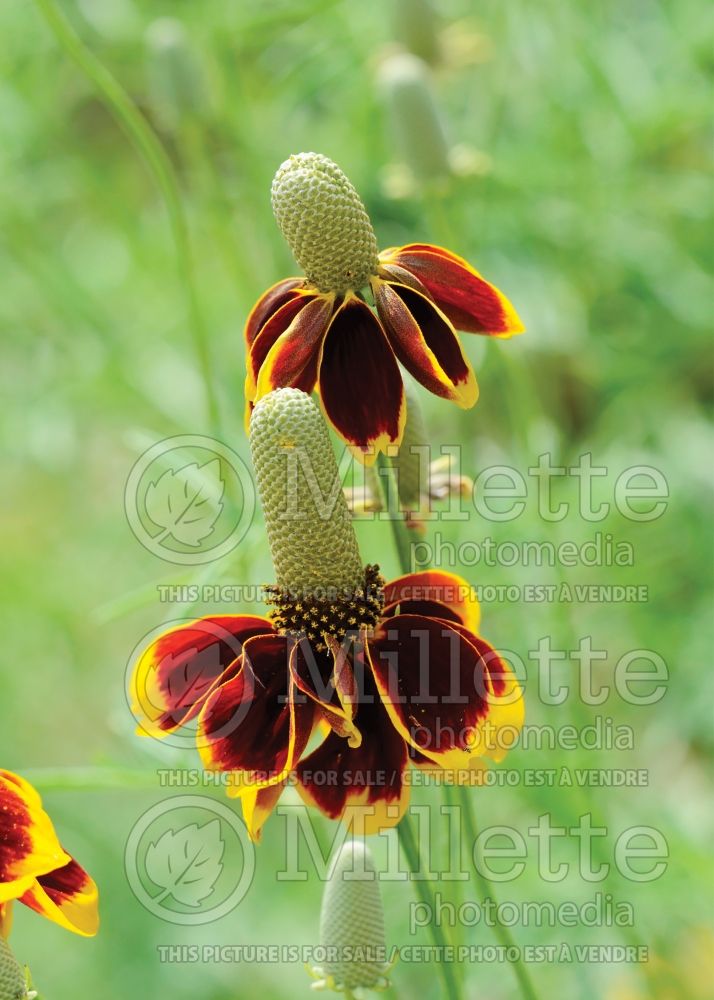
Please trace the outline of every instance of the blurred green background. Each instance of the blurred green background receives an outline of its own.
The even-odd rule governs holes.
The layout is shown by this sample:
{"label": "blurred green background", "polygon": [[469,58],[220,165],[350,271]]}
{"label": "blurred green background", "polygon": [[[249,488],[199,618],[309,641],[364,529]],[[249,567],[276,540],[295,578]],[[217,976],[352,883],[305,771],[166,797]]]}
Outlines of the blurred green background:
{"label": "blurred green background", "polygon": [[[707,417],[712,398],[711,222],[706,127],[711,106],[712,10],[691,0],[443,2],[433,31],[418,4],[280,0],[258,4],[145,0],[69,0],[62,9],[155,129],[176,172],[193,248],[197,296],[208,334],[223,439],[248,460],[243,427],[243,322],[252,303],[269,284],[296,271],[269,212],[269,188],[275,168],[293,151],[318,150],[339,162],[365,199],[382,246],[422,240],[444,243],[471,261],[510,296],[527,325],[527,335],[506,343],[462,337],[478,373],[482,397],[468,414],[422,393],[432,441],[462,445],[464,473],[506,463],[526,473],[542,452],[566,467],[588,452],[609,471],[596,482],[595,497],[611,501],[616,476],[633,465],[651,464],[666,476],[670,494],[666,513],[654,522],[630,522],[615,510],[595,525],[572,512],[559,524],[539,519],[531,481],[526,513],[515,521],[442,521],[429,529],[448,541],[589,541],[597,530],[633,547],[633,567],[456,566],[473,584],[630,583],[649,587],[645,603],[487,601],[483,613],[485,636],[527,660],[529,725],[582,725],[598,714],[634,730],[632,751],[516,748],[501,768],[645,768],[648,785],[629,789],[496,787],[474,792],[481,825],[508,824],[525,833],[543,811],[567,826],[589,811],[611,831],[600,850],[611,860],[614,835],[641,823],[661,829],[671,851],[666,874],[653,883],[584,883],[575,871],[560,884],[540,881],[533,857],[521,879],[498,887],[501,900],[587,900],[599,889],[635,906],[634,928],[513,927],[518,943],[644,943],[651,949],[647,965],[548,962],[530,967],[541,997],[710,997],[712,979],[711,587],[712,456]],[[124,519],[124,485],[134,462],[150,443],[175,434],[211,432],[164,200],[154,178],[87,78],[67,56],[33,3],[0,5],[0,210],[3,476],[0,742],[3,765],[36,781],[64,842],[100,883],[103,928],[95,940],[77,939],[18,906],[12,940],[47,1000],[165,996],[211,1000],[308,996],[308,979],[300,965],[161,964],[156,946],[177,943],[317,943],[320,883],[275,881],[284,853],[284,821],[275,816],[266,827],[253,888],[233,914],[203,928],[178,928],[150,916],[133,897],[123,871],[124,844],[139,815],[168,795],[156,781],[156,766],[196,766],[194,756],[137,740],[124,694],[124,669],[135,644],[166,616],[205,611],[158,604],[156,584],[189,581],[200,574],[166,564],[138,545]],[[530,652],[545,635],[558,650],[573,650],[584,635],[608,654],[596,666],[597,683],[611,681],[615,662],[630,649],[654,649],[669,665],[666,697],[651,707],[626,705],[614,692],[600,707],[540,702]],[[427,130],[397,126],[384,63],[409,46],[427,59],[429,82],[457,171],[428,178]],[[271,577],[260,517],[236,551],[209,569],[215,579],[258,584]],[[469,968],[466,996],[516,997],[515,979],[497,962]],[[409,886],[389,882],[383,887],[389,944],[414,943],[408,932]],[[438,997],[437,978],[403,962],[394,970],[394,996]],[[386,527],[360,526],[364,557],[397,574]],[[179,37],[180,81],[167,85],[167,39]],[[460,931],[467,943],[493,944],[493,930],[480,926]],[[572,684],[578,664],[566,656],[556,676]],[[558,500],[575,500],[577,481],[559,486]],[[418,789],[413,800],[438,804],[438,791]]]}

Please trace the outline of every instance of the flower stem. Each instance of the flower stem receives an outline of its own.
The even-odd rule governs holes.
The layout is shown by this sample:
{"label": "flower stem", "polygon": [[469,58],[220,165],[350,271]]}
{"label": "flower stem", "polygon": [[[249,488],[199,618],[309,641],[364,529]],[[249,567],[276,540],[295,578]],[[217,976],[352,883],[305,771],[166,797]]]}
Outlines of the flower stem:
{"label": "flower stem", "polygon": [[404,519],[400,518],[398,509],[394,509],[394,498],[398,497],[393,469],[384,453],[380,452],[377,460],[379,471],[378,479],[383,499],[383,510],[388,516],[389,521],[401,570],[405,574],[412,571],[412,531],[406,524]]}
{"label": "flower stem", "polygon": [[[494,904],[493,911],[495,915],[494,932],[500,943],[504,948],[519,984],[522,995],[527,1000],[538,1000],[538,996],[527,971],[521,959],[519,950],[508,927],[501,923],[498,917],[498,906]],[[463,819],[467,840],[470,845],[475,845],[478,833],[472,801],[472,789],[465,785],[459,788]],[[494,891],[492,885],[488,879],[479,869],[478,865],[474,864],[474,881],[483,898],[490,897],[496,904]]]}
{"label": "flower stem", "polygon": [[[399,518],[391,517],[390,523],[402,570],[405,574],[411,571],[411,548],[410,529]],[[459,790],[466,835],[470,843],[474,844],[478,833],[469,787],[463,785]],[[515,974],[518,980],[522,995],[527,1000],[537,1000],[537,995],[526,969],[519,957],[510,960]],[[500,923],[496,917],[495,931],[500,943],[510,950],[508,954],[518,954],[516,946],[509,929]],[[389,511],[388,492],[385,481],[392,475],[392,470],[384,455],[380,453],[378,461],[382,473],[379,478],[384,497],[384,508]],[[494,899],[494,891],[488,879],[474,865],[474,880],[483,898],[489,896]],[[408,817],[404,817],[398,828],[407,857],[411,864],[406,841],[411,836],[412,847],[416,849],[411,830],[402,830]],[[420,892],[425,883],[417,883]],[[430,894],[427,889],[427,898],[421,897],[426,903]],[[446,799],[447,805],[451,800],[447,795]]]}
{"label": "flower stem", "polygon": [[[418,877],[421,868],[419,852],[410,817],[407,811],[397,827],[400,843],[410,869],[414,877],[414,885],[421,902],[428,908],[428,912],[435,914],[435,903],[431,889],[427,881]],[[441,958],[438,965],[443,982],[445,994],[450,1000],[458,1000],[462,995],[455,973],[455,969],[446,952],[449,946],[442,926],[434,919],[430,924],[429,928],[433,942]]]}
{"label": "flower stem", "polygon": [[184,291],[188,318],[203,379],[211,431],[215,436],[219,436],[220,419],[217,398],[214,391],[207,331],[197,292],[194,263],[187,222],[174,169],[163,146],[154,132],[123,87],[81,39],[54,0],[34,0],[62,48],[87,76],[146,162],[160,190],[166,207],[175,247],[180,283]]}

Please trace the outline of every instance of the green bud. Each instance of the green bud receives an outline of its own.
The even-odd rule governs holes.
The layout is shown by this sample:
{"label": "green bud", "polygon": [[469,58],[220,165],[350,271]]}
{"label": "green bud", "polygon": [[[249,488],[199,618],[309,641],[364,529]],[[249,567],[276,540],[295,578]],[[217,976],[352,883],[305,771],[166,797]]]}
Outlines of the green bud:
{"label": "green bud", "polygon": [[28,993],[25,973],[17,961],[6,940],[0,935],[0,1000],[26,1000],[30,996],[36,995]]}
{"label": "green bud", "polygon": [[292,156],[280,166],[273,180],[271,196],[273,212],[278,225],[295,258],[304,271],[308,281],[320,291],[340,293],[363,288],[377,268],[377,241],[366,209],[355,189],[338,166],[326,157],[316,153],[301,153]]}
{"label": "green bud", "polygon": [[195,51],[182,23],[176,19],[167,17],[156,20],[149,27],[146,34],[148,53],[148,85],[150,102],[165,128],[172,130],[178,127],[182,119],[200,115],[206,111],[207,97],[204,77]]}
{"label": "green bud", "polygon": [[382,65],[380,72],[380,79],[387,106],[390,124],[390,132],[395,140],[399,156],[417,178],[423,181],[443,179],[450,175],[449,146],[441,116],[434,94],[427,66],[418,57],[405,53],[388,57]]}
{"label": "green bud", "polygon": [[415,55],[431,64],[438,63],[440,55],[440,46],[439,42],[441,26],[440,20],[430,0],[394,0],[393,20],[395,36],[400,43]]}
{"label": "green bud", "polygon": [[365,573],[327,429],[319,409],[309,395],[297,389],[282,388],[269,393],[256,404],[250,422],[250,446],[278,587],[295,595],[331,591],[352,595],[365,585]]}
{"label": "green bud", "polygon": [[320,921],[320,944],[325,950],[327,958],[322,968],[311,971],[322,980],[315,987],[351,994],[356,988],[379,989],[388,985],[385,975],[392,966],[387,960],[383,911],[378,881],[373,858],[369,849],[362,841],[348,840],[333,857],[322,901]]}

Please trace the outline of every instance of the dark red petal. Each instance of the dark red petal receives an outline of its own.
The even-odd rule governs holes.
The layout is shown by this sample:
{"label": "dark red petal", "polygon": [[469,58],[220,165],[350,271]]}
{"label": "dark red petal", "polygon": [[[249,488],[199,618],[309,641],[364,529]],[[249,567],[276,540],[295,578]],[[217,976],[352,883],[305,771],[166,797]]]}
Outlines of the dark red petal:
{"label": "dark red petal", "polygon": [[[315,302],[318,297],[307,292],[297,292],[280,307],[266,322],[257,335],[248,353],[246,364],[246,376],[245,389],[246,401],[255,402],[258,379],[262,367],[276,343],[290,328],[307,306]],[[309,327],[310,312],[303,319]]]}
{"label": "dark red petal", "polygon": [[295,703],[295,686],[289,670],[292,640],[276,635],[262,635],[246,642],[240,670],[226,681],[218,685],[206,701],[200,713],[197,738],[198,747],[205,766],[209,769],[236,773],[228,794],[240,795],[245,789],[275,784],[282,780],[301,756],[311,734],[315,717],[315,707],[308,699]]}
{"label": "dark red petal", "polygon": [[392,350],[378,320],[365,302],[355,296],[349,296],[334,315],[323,344],[319,373],[319,390],[324,413],[339,435],[366,464],[372,464],[378,452],[401,441],[406,413],[402,378]]}
{"label": "dark red petal", "polygon": [[245,325],[244,334],[247,347],[251,347],[264,324],[289,300],[299,294],[299,288],[304,285],[304,279],[298,278],[288,278],[277,283],[268,289],[258,300],[251,311]]}
{"label": "dark red petal", "polygon": [[[334,295],[314,296],[295,316],[284,331],[272,344],[260,367],[257,375],[256,400],[277,388],[292,387],[311,393],[316,381],[321,346],[334,306]],[[261,332],[255,347],[259,347],[266,332]]]}
{"label": "dark red petal", "polygon": [[384,590],[384,616],[398,614],[417,614],[457,621],[474,632],[478,627],[481,612],[473,589],[463,577],[444,571],[430,570],[407,574],[387,583]]}
{"label": "dark red petal", "polygon": [[49,873],[38,877],[34,885],[22,895],[21,901],[39,913],[68,929],[84,936],[93,936],[97,932],[99,925],[97,886],[85,870],[76,861],[71,860],[68,864]]}
{"label": "dark red petal", "polygon": [[443,248],[426,244],[413,244],[403,247],[392,253],[389,262],[407,270],[419,280],[458,330],[500,336],[510,336],[523,331],[523,325],[509,300],[494,286],[488,282],[462,258]]}
{"label": "dark red petal", "polygon": [[143,735],[164,736],[194,718],[215,682],[232,662],[241,655],[245,641],[253,636],[273,632],[272,623],[266,618],[242,615],[236,616],[220,615],[199,619],[189,624],[172,628],[154,640],[142,654],[134,669],[130,685],[132,709],[139,723],[138,732]]}
{"label": "dark red petal", "polygon": [[307,803],[316,807],[328,817],[354,823],[355,833],[371,834],[400,822],[408,804],[409,786],[404,779],[408,764],[407,747],[404,740],[395,729],[375,690],[373,682],[368,682],[357,712],[356,723],[363,737],[360,746],[352,749],[345,740],[332,731],[320,746],[301,762],[297,768],[298,790]]}
{"label": "dark red petal", "polygon": [[402,736],[425,755],[445,767],[454,768],[469,767],[469,754],[477,748],[478,724],[488,715],[490,690],[486,667],[476,646],[463,635],[461,629],[445,621],[414,615],[399,615],[383,622],[369,644],[370,661],[379,692],[392,721]]}
{"label": "dark red petal", "polygon": [[478,396],[478,389],[472,367],[463,353],[455,332],[449,321],[427,297],[406,286],[375,279],[372,285],[378,312],[395,353],[400,361],[419,382],[435,394],[452,400],[465,409],[473,406]]}
{"label": "dark red petal", "polygon": [[316,652],[308,641],[304,639],[294,645],[289,665],[296,685],[296,701],[306,697],[312,700],[318,708],[321,716],[338,735],[349,740],[352,745],[358,745],[360,737],[354,723],[356,704],[354,698],[349,698],[356,688],[350,660],[346,649],[339,645],[333,650],[327,653]]}

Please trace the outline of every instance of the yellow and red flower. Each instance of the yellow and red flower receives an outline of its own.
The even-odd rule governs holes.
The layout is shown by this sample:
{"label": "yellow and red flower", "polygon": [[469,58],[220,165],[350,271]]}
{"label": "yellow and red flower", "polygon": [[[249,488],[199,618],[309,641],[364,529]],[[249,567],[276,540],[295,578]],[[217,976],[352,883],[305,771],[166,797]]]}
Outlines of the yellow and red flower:
{"label": "yellow and red flower", "polygon": [[[525,329],[509,300],[462,258],[441,247],[417,242],[378,253],[370,221],[355,190],[336,165],[318,154],[307,153],[292,157],[279,169],[272,188],[275,216],[307,276],[283,279],[263,294],[249,315],[245,329],[247,353],[246,399],[248,408],[273,389],[292,386],[309,393],[317,388],[325,415],[340,437],[369,465],[386,446],[400,443],[405,419],[405,399],[398,361],[414,378],[432,392],[468,409],[476,403],[479,391],[473,369],[460,344],[456,330],[506,338]],[[376,310],[376,315],[361,293],[368,284]]]}
{"label": "yellow and red flower", "polygon": [[523,720],[523,694],[510,668],[478,633],[479,609],[470,587],[461,578],[438,570],[405,575],[385,585],[383,610],[375,627],[351,633],[340,643],[326,633],[319,642],[279,633],[270,619],[239,615],[204,618],[169,630],[152,643],[137,662],[131,683],[132,702],[140,733],[162,736],[197,718],[197,743],[205,768],[229,774],[228,795],[240,796],[249,833],[256,839],[287,782],[294,781],[303,799],[333,819],[360,816],[365,833],[396,824],[405,812],[409,795],[408,765],[451,772],[447,780],[469,780],[469,771],[482,766],[482,756],[499,761],[516,739]]}
{"label": "yellow and red flower", "polygon": [[93,936],[98,930],[98,894],[96,885],[89,875],[61,846],[49,817],[42,807],[39,795],[27,781],[7,770],[0,770],[0,934],[7,938],[11,925],[13,901],[17,900],[69,930],[84,936]]}

